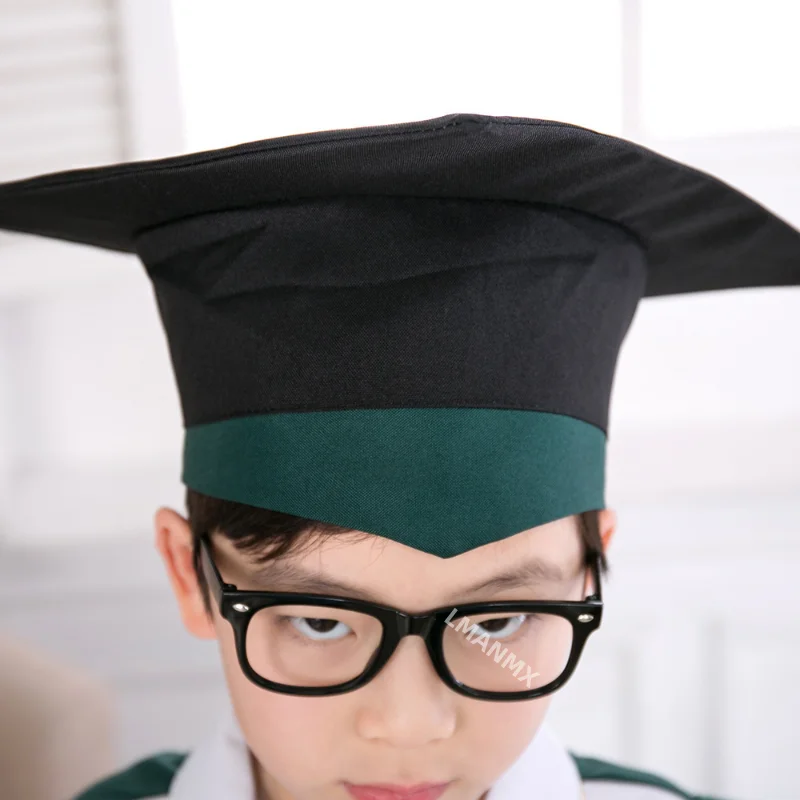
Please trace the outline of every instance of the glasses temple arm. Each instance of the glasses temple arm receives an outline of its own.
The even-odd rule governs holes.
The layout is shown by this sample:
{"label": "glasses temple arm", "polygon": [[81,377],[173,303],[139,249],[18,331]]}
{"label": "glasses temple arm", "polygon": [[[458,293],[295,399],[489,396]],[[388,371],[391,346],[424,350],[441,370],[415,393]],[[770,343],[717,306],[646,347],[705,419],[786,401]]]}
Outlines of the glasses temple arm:
{"label": "glasses temple arm", "polygon": [[207,534],[203,533],[200,537],[200,557],[203,570],[211,592],[218,604],[220,604],[222,599],[223,591],[226,589],[236,590],[235,586],[225,583],[222,578],[211,556],[210,547],[210,541]]}

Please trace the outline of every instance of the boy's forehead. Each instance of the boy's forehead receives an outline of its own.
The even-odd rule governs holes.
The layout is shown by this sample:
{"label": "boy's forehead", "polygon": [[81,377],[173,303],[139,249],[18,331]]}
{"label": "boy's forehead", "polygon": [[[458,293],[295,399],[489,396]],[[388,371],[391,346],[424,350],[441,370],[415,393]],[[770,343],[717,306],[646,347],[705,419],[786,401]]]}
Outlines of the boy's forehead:
{"label": "boy's forehead", "polygon": [[350,533],[315,535],[276,561],[262,563],[254,569],[252,565],[263,560],[235,553],[233,545],[225,540],[225,547],[235,560],[254,578],[260,574],[272,576],[289,568],[345,580],[367,586],[379,586],[386,581],[401,578],[405,581],[421,582],[434,580],[443,587],[466,584],[470,578],[474,582],[517,566],[524,560],[537,563],[542,567],[538,571],[544,576],[560,571],[571,576],[583,556],[576,517],[565,517],[518,533],[448,558],[443,558],[381,536],[362,531]]}

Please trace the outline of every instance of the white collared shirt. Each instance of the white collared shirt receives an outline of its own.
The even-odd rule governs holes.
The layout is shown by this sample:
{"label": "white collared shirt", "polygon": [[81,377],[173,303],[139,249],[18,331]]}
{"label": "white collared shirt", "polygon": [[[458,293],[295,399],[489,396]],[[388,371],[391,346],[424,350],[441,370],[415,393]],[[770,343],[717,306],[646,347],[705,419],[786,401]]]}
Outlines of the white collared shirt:
{"label": "white collared shirt", "polygon": [[[544,723],[521,755],[490,789],[486,800],[583,800],[665,800],[674,800],[677,796],[671,792],[651,786],[611,781],[582,783],[574,758]],[[232,708],[229,708],[214,731],[191,752],[175,774],[168,794],[150,800],[256,800],[256,787],[249,749]]]}

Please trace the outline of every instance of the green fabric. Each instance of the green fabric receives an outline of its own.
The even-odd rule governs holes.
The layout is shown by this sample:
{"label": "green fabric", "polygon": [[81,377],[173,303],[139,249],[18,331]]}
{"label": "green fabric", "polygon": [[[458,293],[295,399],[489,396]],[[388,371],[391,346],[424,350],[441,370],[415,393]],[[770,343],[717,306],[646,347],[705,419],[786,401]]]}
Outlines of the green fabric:
{"label": "green fabric", "polygon": [[[162,752],[144,759],[92,786],[72,800],[143,800],[167,794],[174,775],[187,757],[188,753]],[[578,756],[570,752],[583,781],[611,781],[647,785],[671,791],[681,800],[722,800],[708,796],[691,795],[657,775],[593,758]]]}
{"label": "green fabric", "polygon": [[587,781],[609,781],[625,783],[642,784],[664,789],[672,792],[679,798],[686,800],[722,800],[719,798],[713,798],[709,796],[691,795],[672,783],[652,773],[634,769],[598,759],[589,757],[584,757],[569,753],[575,762],[582,780]]}
{"label": "green fabric", "polygon": [[141,800],[167,794],[174,775],[189,754],[166,751],[145,758],[93,785],[72,800]]}
{"label": "green fabric", "polygon": [[604,507],[606,437],[601,429],[575,418],[546,412],[476,408],[398,408],[281,413],[245,416],[185,429],[182,481],[189,487],[208,495],[377,534],[440,557],[450,557],[556,519]]}

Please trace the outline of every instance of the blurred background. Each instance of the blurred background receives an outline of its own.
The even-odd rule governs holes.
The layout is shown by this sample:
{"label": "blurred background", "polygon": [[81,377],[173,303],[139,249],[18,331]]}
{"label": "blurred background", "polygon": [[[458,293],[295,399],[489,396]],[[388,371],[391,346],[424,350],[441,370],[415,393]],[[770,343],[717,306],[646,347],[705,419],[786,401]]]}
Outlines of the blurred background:
{"label": "blurred background", "polygon": [[[63,169],[159,157],[302,132],[424,119],[459,112],[557,119],[628,138],[713,173],[800,227],[799,5],[781,0],[592,0],[405,3],[166,0],[0,0],[0,181]],[[659,773],[691,790],[737,800],[798,800],[796,760],[800,662],[800,289],[739,290],[646,300],[639,308],[621,353],[611,403],[607,503],[618,511],[603,627],[590,641],[577,674],[555,698],[549,720],[571,750]],[[70,244],[0,233],[0,643],[0,770],[9,800],[57,800],[105,773],[159,750],[188,750],[204,736],[226,703],[215,643],[195,640],[183,631],[153,540],[153,513],[164,503],[184,513],[180,468],[182,430],[177,393],[150,283],[138,260]]]}

